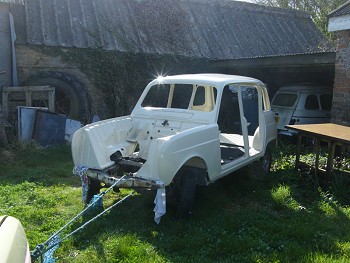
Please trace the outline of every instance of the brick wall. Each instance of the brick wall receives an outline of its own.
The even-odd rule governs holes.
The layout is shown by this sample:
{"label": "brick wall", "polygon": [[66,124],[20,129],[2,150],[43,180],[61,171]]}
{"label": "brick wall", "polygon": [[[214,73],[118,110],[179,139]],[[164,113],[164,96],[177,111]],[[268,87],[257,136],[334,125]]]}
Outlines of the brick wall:
{"label": "brick wall", "polygon": [[334,93],[333,98],[333,104],[331,114],[331,122],[343,125],[350,126],[350,29],[345,31],[340,31],[338,34],[338,39],[336,59],[335,68]]}

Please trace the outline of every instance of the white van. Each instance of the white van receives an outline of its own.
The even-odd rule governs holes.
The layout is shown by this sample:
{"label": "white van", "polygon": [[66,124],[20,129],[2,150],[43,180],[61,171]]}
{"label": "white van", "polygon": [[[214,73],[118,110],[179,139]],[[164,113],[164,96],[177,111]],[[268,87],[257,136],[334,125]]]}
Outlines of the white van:
{"label": "white van", "polygon": [[332,104],[332,87],[318,86],[296,84],[282,87],[277,92],[272,101],[272,109],[274,112],[279,134],[291,136],[295,135],[298,133],[285,128],[286,125],[303,124],[308,124],[325,123],[330,122],[330,112]]}

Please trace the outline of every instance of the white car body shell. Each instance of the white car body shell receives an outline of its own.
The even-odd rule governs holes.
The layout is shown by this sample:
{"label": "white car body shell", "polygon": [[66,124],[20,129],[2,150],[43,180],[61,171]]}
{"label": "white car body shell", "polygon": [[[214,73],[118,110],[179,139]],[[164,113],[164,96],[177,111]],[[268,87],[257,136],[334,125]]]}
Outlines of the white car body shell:
{"label": "white car body shell", "polygon": [[[133,110],[130,116],[119,117],[90,124],[80,129],[74,134],[72,142],[72,153],[75,166],[85,166],[95,171],[106,171],[116,163],[110,159],[112,154],[117,153],[123,158],[134,157],[141,158],[145,162],[132,176],[143,179],[163,182],[165,186],[170,184],[176,174],[183,165],[201,168],[206,172],[205,180],[207,184],[215,181],[252,162],[257,160],[264,155],[267,145],[276,138],[276,123],[271,109],[267,91],[264,84],[256,79],[239,76],[219,74],[191,74],[163,77],[159,77],[148,84]],[[237,92],[239,102],[241,129],[241,134],[221,132],[218,123],[218,118],[224,87],[231,86],[243,91],[242,87],[251,87],[257,95],[256,115],[258,126],[253,134],[249,136],[248,129],[249,124],[243,113],[242,92]],[[188,108],[183,109],[167,107],[147,107],[142,104],[150,89],[158,85],[176,85],[179,84],[194,85]],[[236,145],[241,147],[243,154],[235,159],[223,162],[222,152],[221,145]],[[205,103],[200,106],[194,105],[194,94],[199,86],[205,90]],[[212,94],[214,89],[216,94]]]}

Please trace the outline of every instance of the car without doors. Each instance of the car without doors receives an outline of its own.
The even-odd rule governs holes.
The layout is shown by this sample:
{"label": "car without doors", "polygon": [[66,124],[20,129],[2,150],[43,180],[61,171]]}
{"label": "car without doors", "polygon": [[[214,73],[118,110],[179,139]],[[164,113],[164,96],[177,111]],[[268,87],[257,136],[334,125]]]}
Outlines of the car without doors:
{"label": "car without doors", "polygon": [[72,144],[73,161],[76,166],[86,166],[89,182],[87,202],[99,191],[101,185],[110,186],[123,175],[127,175],[118,183],[118,187],[157,189],[166,187],[168,197],[175,196],[178,215],[189,213],[193,204],[196,185],[208,185],[233,172],[254,162],[259,162],[261,171],[266,172],[270,169],[271,159],[270,147],[276,139],[276,124],[265,85],[259,80],[247,77],[219,74],[191,74],[159,77],[148,84],[130,115],[101,121],[83,127],[74,134]]}

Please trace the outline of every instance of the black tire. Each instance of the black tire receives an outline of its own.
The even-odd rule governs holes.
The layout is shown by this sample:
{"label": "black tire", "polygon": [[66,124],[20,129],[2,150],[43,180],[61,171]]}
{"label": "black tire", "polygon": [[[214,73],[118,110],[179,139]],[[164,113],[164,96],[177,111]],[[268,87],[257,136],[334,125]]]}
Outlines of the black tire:
{"label": "black tire", "polygon": [[179,200],[176,213],[176,218],[187,218],[191,216],[195,200],[196,188],[196,178],[195,174],[191,173],[186,173],[188,174],[184,174],[181,178],[181,182],[179,192]]}
{"label": "black tire", "polygon": [[187,218],[191,215],[195,200],[197,181],[197,169],[191,167],[183,166],[178,172],[174,178],[173,182],[168,186],[167,191],[167,205],[175,211],[175,218],[180,219]]}
{"label": "black tire", "polygon": [[272,153],[270,148],[268,146],[263,157],[261,157],[259,161],[259,165],[260,175],[264,176],[268,175],[269,171],[270,171],[272,162]]}
{"label": "black tire", "polygon": [[86,202],[86,204],[90,204],[89,203],[95,194],[96,195],[100,193],[101,185],[100,181],[93,179],[89,178],[88,189],[87,197]]}
{"label": "black tire", "polygon": [[87,93],[85,89],[81,83],[74,77],[66,73],[59,72],[53,71],[44,71],[46,72],[41,72],[36,75],[31,76],[25,85],[40,86],[45,85],[49,85],[55,88],[55,111],[60,114],[64,114],[73,119],[83,120],[87,120]]}

